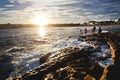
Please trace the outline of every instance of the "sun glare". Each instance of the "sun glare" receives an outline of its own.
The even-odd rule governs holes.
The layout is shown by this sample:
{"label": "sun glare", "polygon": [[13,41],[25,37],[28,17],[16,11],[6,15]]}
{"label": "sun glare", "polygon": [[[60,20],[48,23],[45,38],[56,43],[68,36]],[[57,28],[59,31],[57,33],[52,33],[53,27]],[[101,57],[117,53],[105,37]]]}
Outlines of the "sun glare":
{"label": "sun glare", "polygon": [[43,27],[39,28],[39,32],[38,30],[40,36],[42,37],[45,36],[46,32],[45,28]]}
{"label": "sun glare", "polygon": [[47,17],[43,15],[36,15],[33,20],[33,23],[41,26],[45,26],[45,25],[49,24],[49,21]]}

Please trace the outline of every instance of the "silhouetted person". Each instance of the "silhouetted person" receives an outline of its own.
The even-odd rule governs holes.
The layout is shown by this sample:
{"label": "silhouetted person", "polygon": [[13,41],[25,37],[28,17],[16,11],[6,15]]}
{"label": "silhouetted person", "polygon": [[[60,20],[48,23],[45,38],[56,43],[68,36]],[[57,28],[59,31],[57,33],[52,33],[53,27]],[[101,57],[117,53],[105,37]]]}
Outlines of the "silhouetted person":
{"label": "silhouetted person", "polygon": [[101,37],[102,30],[100,26],[98,29],[98,37]]}
{"label": "silhouetted person", "polygon": [[99,35],[102,31],[101,27],[99,27],[98,31]]}
{"label": "silhouetted person", "polygon": [[96,27],[94,26],[92,29],[92,35],[93,37],[95,30],[96,32]]}
{"label": "silhouetted person", "polygon": [[87,34],[87,28],[85,28],[84,32],[85,30],[85,37]]}

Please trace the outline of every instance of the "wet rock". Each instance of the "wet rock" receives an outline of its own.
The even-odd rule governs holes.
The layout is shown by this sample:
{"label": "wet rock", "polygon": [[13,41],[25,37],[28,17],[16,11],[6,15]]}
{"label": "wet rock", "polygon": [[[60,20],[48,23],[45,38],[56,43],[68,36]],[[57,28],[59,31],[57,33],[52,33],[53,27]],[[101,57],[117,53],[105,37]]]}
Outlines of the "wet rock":
{"label": "wet rock", "polygon": [[91,37],[87,38],[87,41],[95,41],[99,40],[95,37]]}
{"label": "wet rock", "polygon": [[[83,49],[68,48],[64,50],[61,50],[61,54],[62,54],[64,55],[60,55],[57,57],[52,58],[47,60],[48,61],[44,63],[39,67],[40,68],[35,71],[39,73],[35,74],[31,74],[33,75],[27,74],[29,75],[24,76],[23,80],[31,80],[35,78],[36,76],[36,79],[42,78],[41,79],[42,80],[43,77],[44,79],[45,75],[46,75],[51,72],[55,72],[56,70],[61,68],[67,66],[67,63],[74,61],[72,60],[76,60],[80,58],[81,58],[85,57],[84,58],[88,59],[88,58],[90,55],[90,53],[88,49],[90,47],[87,47]],[[63,80],[63,78],[67,77],[67,71],[65,70],[60,70],[57,78],[60,78],[56,80],[58,80],[62,79]],[[63,53],[64,52],[66,53]]]}
{"label": "wet rock", "polygon": [[108,57],[98,57],[95,59],[102,61],[106,60]]}
{"label": "wet rock", "polygon": [[63,70],[58,74],[64,78],[66,75],[67,77],[67,70]]}
{"label": "wet rock", "polygon": [[120,41],[120,37],[116,35],[118,35],[118,33],[110,33],[108,38],[108,36],[105,38],[107,39],[112,51],[112,60],[114,64],[107,66],[104,70],[103,74],[101,78],[101,80],[119,80],[120,76],[119,77],[120,71],[120,53],[119,55],[120,51],[120,45],[118,44]]}
{"label": "wet rock", "polygon": [[120,53],[119,55],[120,51],[120,44],[119,46],[117,41],[117,43],[112,42],[114,43],[109,44],[111,45],[112,48],[113,46],[113,50],[114,54],[113,55],[114,59],[113,57],[114,65],[111,65],[107,67],[106,78],[108,80],[114,80],[112,79],[117,80],[120,78],[119,73],[120,75]]}
{"label": "wet rock", "polygon": [[79,73],[80,72],[75,72],[72,76],[77,79],[81,80],[82,79],[83,80],[85,76],[84,75]]}
{"label": "wet rock", "polygon": [[88,74],[92,76],[97,80],[99,80],[101,77],[103,73],[104,68],[103,68],[98,65],[93,65],[93,67],[89,70]]}
{"label": "wet rock", "polygon": [[43,55],[40,57],[40,63],[42,63],[46,62],[49,57],[52,53],[48,53]]}
{"label": "wet rock", "polygon": [[119,67],[115,65],[112,66],[110,66],[109,65],[108,70],[106,77],[107,80],[114,80],[112,79],[117,80],[120,78],[120,77],[119,73],[120,75],[120,65]]}
{"label": "wet rock", "polygon": [[90,75],[88,75],[83,79],[86,80],[97,80],[95,78]]}

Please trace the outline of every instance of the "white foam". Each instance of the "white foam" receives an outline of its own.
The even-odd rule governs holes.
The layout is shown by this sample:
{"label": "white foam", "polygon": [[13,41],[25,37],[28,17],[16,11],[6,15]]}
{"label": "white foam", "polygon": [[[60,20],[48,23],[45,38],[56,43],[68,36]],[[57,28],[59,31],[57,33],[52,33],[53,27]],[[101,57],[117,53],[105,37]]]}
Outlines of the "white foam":
{"label": "white foam", "polygon": [[25,47],[20,47],[14,46],[16,47],[13,47],[9,49],[8,49],[4,52],[16,52],[24,50]]}
{"label": "white foam", "polygon": [[109,31],[103,30],[102,33],[107,33]]}
{"label": "white foam", "polygon": [[[12,56],[13,54],[14,60],[11,62],[16,65],[14,65],[15,67],[15,71],[11,73],[12,75],[19,74],[23,74],[27,71],[31,70],[39,66],[40,65],[39,60],[40,52],[36,52],[32,53],[34,52],[28,53],[21,53],[17,52],[15,53],[11,53]],[[12,77],[12,76],[11,75],[11,77]]]}
{"label": "white foam", "polygon": [[111,58],[107,58],[107,59],[103,61],[99,61],[98,64],[103,67],[105,67],[111,64],[113,64]]}
{"label": "white foam", "polygon": [[86,42],[82,42],[78,45],[85,47],[86,46],[90,46],[90,44]]}
{"label": "white foam", "polygon": [[101,48],[100,52],[97,52],[93,53],[95,59],[96,58],[100,58],[98,57],[105,58],[106,56],[106,60],[101,61],[96,59],[97,62],[100,66],[105,67],[108,65],[113,64],[110,56],[108,55],[111,55],[111,51],[109,47],[107,46],[109,45],[101,45],[100,48]]}

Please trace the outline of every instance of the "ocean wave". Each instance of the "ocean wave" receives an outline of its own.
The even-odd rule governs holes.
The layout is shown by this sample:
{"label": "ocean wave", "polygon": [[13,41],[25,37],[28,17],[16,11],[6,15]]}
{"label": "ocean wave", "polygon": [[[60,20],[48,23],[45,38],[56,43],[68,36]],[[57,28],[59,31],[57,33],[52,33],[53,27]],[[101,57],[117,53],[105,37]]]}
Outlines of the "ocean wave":
{"label": "ocean wave", "polygon": [[0,80],[5,80],[6,76],[7,78],[11,72],[12,70],[13,72],[13,67],[14,67],[12,63],[11,63],[13,59],[14,58],[10,55],[6,54],[5,55],[1,55],[0,58]]}
{"label": "ocean wave", "polygon": [[34,42],[36,43],[45,44],[49,42],[47,40],[35,39]]}
{"label": "ocean wave", "polygon": [[4,52],[16,52],[21,51],[25,49],[25,47],[20,47],[14,46],[16,47],[13,47],[9,49],[8,49]]}

